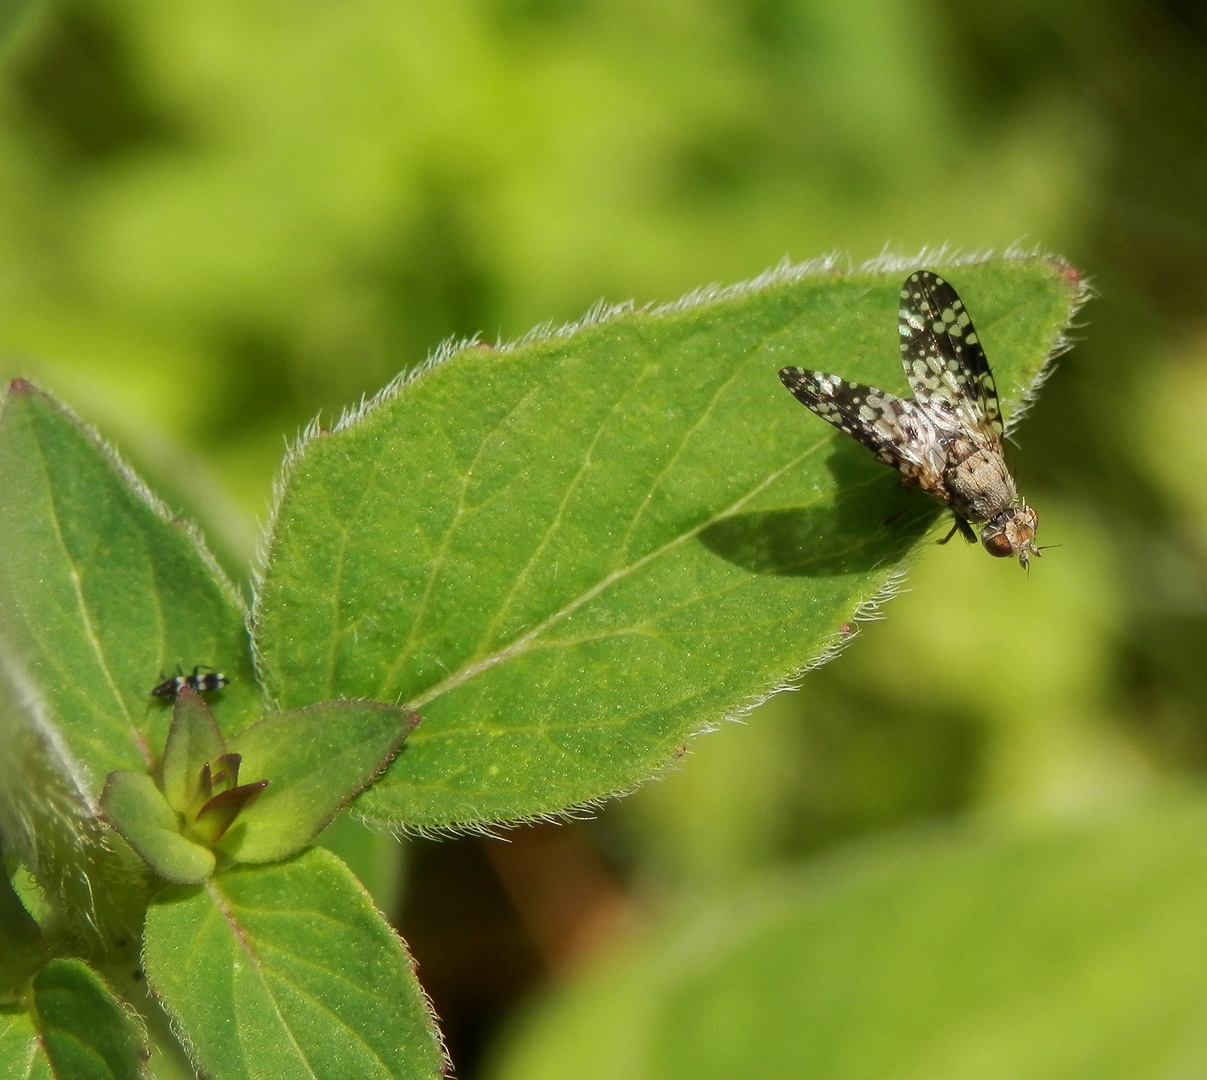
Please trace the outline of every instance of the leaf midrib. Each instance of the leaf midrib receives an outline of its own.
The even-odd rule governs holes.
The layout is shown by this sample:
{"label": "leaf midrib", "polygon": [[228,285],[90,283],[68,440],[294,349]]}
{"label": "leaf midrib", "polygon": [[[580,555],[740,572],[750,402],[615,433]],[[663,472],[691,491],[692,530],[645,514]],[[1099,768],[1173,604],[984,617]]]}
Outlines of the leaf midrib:
{"label": "leaf midrib", "polygon": [[822,437],[807,450],[767,476],[758,484],[729,506],[672,538],[633,562],[612,572],[514,641],[475,662],[466,665],[409,701],[407,707],[417,711],[467,682],[491,667],[528,651],[532,642],[552,626],[568,617],[612,586],[724,518],[734,513],[786,473],[831,442],[829,435]]}
{"label": "leaf midrib", "polygon": [[[315,1005],[338,1025],[381,1066],[384,1076],[395,1075],[394,1070],[354,1027],[335,1012],[320,998],[306,990],[296,981],[287,977],[269,961],[264,961],[252,947],[250,938],[236,912],[240,911],[269,916],[315,916],[335,923],[343,928],[357,930],[354,924],[343,922],[322,911],[309,908],[288,909],[262,908],[232,900],[212,881],[207,889],[215,906],[230,928],[234,937],[250,958],[260,984],[282,1029],[286,1034],[300,1061],[315,1080],[321,1080],[293,1033],[293,1029],[282,1013],[277,994],[270,985],[273,980],[278,980]],[[270,939],[260,942],[261,950],[284,956],[359,989],[359,985],[339,971],[322,966]]]}
{"label": "leaf midrib", "polygon": [[[149,766],[152,762],[152,756],[144,738],[137,728],[115,681],[103,648],[95,631],[88,603],[83,593],[80,569],[69,549],[63,534],[58,506],[55,497],[57,489],[52,481],[48,467],[49,455],[35,424],[30,424],[31,433],[38,446],[40,462],[47,493],[48,516],[63,558],[69,569],[69,575],[87,642],[96,660],[130,735],[131,741]],[[163,627],[163,615],[158,590],[152,590],[156,600],[156,610],[161,632]],[[43,648],[43,654],[48,660],[55,655],[55,650]],[[61,678],[68,676],[56,663],[55,667]],[[94,715],[103,718],[103,714],[94,708]]]}
{"label": "leaf midrib", "polygon": [[[518,639],[478,660],[464,666],[409,702],[408,707],[418,709],[473,678],[486,669],[526,651],[531,641],[616,583],[738,509],[789,470],[797,466],[830,440],[824,437],[798,457],[768,476],[729,507],[673,538],[634,562],[613,571],[594,586],[566,604]],[[795,316],[775,330],[762,336],[741,363],[737,364],[713,392],[707,404],[684,432],[675,451],[652,482],[630,523],[620,550],[624,552],[658,485],[681,456],[724,393],[758,355],[764,352],[768,343],[786,334],[799,317]],[[600,422],[586,450],[582,461],[537,547],[538,552],[544,548],[558,523],[571,493],[575,491],[590,462],[591,454],[621,402],[658,366],[657,362],[644,365]],[[491,621],[488,631],[499,625],[519,586],[535,562],[535,553],[513,582]],[[405,651],[414,641],[419,618],[417,614],[407,641],[387,671],[378,694],[385,696],[394,675],[409,654]],[[441,542],[440,553],[444,553],[462,511],[464,495],[472,468],[466,470],[462,488],[462,501]],[[429,574],[424,596],[427,601],[435,574],[434,570]],[[532,394],[531,390],[507,413],[508,417]],[[488,440],[489,432],[480,443],[474,461]],[[497,432],[505,417],[490,429]],[[642,328],[638,326],[635,332],[644,339]],[[488,640],[488,632],[481,636],[480,641]]]}

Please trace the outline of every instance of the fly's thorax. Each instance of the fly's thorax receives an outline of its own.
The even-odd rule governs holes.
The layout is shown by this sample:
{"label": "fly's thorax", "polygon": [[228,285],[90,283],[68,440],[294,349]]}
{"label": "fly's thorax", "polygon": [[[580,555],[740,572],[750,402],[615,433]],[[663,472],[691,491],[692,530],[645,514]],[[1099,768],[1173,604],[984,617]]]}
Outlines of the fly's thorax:
{"label": "fly's thorax", "polygon": [[1032,508],[1024,504],[1005,509],[985,525],[981,532],[982,544],[990,554],[999,557],[1018,556],[1020,564],[1025,568],[1028,564],[1029,555],[1039,555],[1039,549],[1034,542],[1038,526],[1038,516]]}
{"label": "fly's thorax", "polygon": [[957,514],[974,523],[990,522],[1018,502],[1017,492],[1002,455],[996,447],[975,446],[969,438],[961,437],[948,446],[948,465],[944,478],[950,497],[950,505]]}

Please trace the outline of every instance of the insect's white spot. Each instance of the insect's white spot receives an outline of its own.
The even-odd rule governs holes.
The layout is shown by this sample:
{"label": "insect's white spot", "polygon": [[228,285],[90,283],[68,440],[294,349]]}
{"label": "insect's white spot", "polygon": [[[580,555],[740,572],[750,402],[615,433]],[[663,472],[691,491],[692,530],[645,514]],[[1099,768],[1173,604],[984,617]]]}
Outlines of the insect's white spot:
{"label": "insect's white spot", "polygon": [[969,344],[973,345],[978,344],[978,339],[976,333],[969,333],[966,339]]}

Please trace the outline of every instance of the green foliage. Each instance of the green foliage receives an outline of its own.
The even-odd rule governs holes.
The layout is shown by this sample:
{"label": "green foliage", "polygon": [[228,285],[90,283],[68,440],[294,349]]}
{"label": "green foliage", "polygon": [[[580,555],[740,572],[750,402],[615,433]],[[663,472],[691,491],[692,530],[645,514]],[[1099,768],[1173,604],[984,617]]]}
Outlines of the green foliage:
{"label": "green foliage", "polygon": [[[94,972],[79,960],[57,959],[50,961],[32,980],[32,1036],[22,1066],[33,1060],[32,1076],[38,1076],[41,1069],[57,1079],[69,1077],[73,1080],[146,1080],[144,1064],[149,1052],[144,1032]],[[14,1069],[4,1075],[24,1075]]]}
{"label": "green foliage", "polygon": [[118,769],[109,775],[99,803],[106,818],[157,875],[177,884],[195,884],[210,876],[217,862],[212,847],[236,862],[261,863],[284,859],[304,849],[389,762],[418,718],[401,707],[377,702],[336,701],[317,704],[298,711],[272,714],[240,732],[228,745],[204,701],[188,686],[177,697],[173,721],[161,761],[162,786],[147,774]]}
{"label": "green foliage", "polygon": [[229,732],[256,720],[262,708],[240,604],[183,522],[172,522],[96,440],[47,396],[22,383],[11,390],[0,417],[0,534],[6,537],[4,562],[0,569],[0,624],[7,640],[10,661],[26,669],[75,759],[99,778],[117,768],[144,768],[153,749],[164,745],[171,711],[157,704],[148,709],[148,693],[164,672],[205,663],[226,672],[232,681],[216,707]]}
{"label": "green foliage", "polygon": [[237,861],[255,863],[274,861],[293,855],[311,842],[332,820],[336,813],[380,773],[397,752],[419,717],[397,706],[365,701],[332,701],[313,705],[299,711],[272,714],[239,733],[230,741],[230,753],[240,756],[243,779],[268,778],[268,786],[221,841],[222,850]]}
{"label": "green foliage", "polygon": [[321,1077],[325,1080],[398,1080],[439,1076],[441,1051],[405,949],[351,873],[331,854],[316,848],[285,863],[235,870],[212,879],[205,887],[170,891],[148,913],[144,959],[148,978],[187,1038],[196,1063],[212,1077],[233,1080],[267,1075],[283,1079]]}
{"label": "green foliage", "polygon": [[[309,440],[287,470],[253,627],[270,695],[289,706],[329,697],[401,698],[425,717],[388,774],[360,802],[365,813],[381,820],[426,826],[460,825],[550,812],[631,786],[668,761],[673,750],[693,733],[764,694],[823,650],[840,624],[872,600],[938,513],[934,503],[905,490],[859,446],[834,435],[779,388],[775,371],[789,361],[896,389],[904,384],[895,343],[898,274],[804,276],[683,308],[629,314],[500,353],[471,346],[338,430]],[[964,266],[954,276],[991,356],[1007,416],[1031,384],[1066,321],[1079,288],[1058,265],[1037,261]]]}
{"label": "green foliage", "polygon": [[[1066,253],[1094,277],[1093,329],[1063,363],[1008,453],[1052,550],[1025,581],[981,553],[926,545],[887,621],[864,625],[844,656],[739,724],[691,744],[676,769],[573,834],[603,843],[640,918],[658,901],[732,889],[768,868],[850,837],[935,815],[1116,806],[1136,789],[1207,765],[1207,439],[1207,334],[1207,147],[1199,103],[1207,99],[1207,34],[1201,6],[1128,0],[1108,5],[879,0],[419,0],[415,3],[116,5],[100,0],[14,1],[0,10],[0,372],[48,387],[109,436],[172,508],[199,521],[222,567],[242,586],[283,442],[317,412],[329,419],[452,334],[513,337],[537,320],[574,318],[599,297],[667,298],[700,281],[738,281],[785,253],[911,251],[938,239],[970,252],[1020,237]],[[61,931],[89,952],[138,920],[90,881],[139,877],[88,814],[108,770],[47,739],[3,671],[0,713],[26,718],[0,742],[0,819],[35,832],[6,837],[39,876],[16,869],[13,885],[62,953]],[[477,843],[440,848],[371,831],[345,812],[324,836],[406,929],[449,1030],[460,1078],[472,1080],[479,1008],[503,1015],[521,987],[498,987],[496,921],[431,923],[424,898],[449,895],[448,866]],[[379,844],[414,856],[403,906],[388,899],[405,881],[363,853]],[[428,953],[470,936],[481,965],[442,970]],[[147,719],[162,726],[128,767],[146,770],[170,711],[157,705]],[[129,975],[110,984],[147,1012]],[[212,699],[220,715],[244,682]]]}
{"label": "green foliage", "polygon": [[161,766],[162,789],[165,800],[176,812],[193,816],[212,795],[213,777],[207,766],[217,770],[219,761],[227,752],[226,741],[212,713],[199,694],[190,687],[186,687],[177,693],[172,722],[162,755]]}
{"label": "green foliage", "polygon": [[[674,757],[683,740],[769,691],[830,649],[842,624],[873,602],[934,521],[939,508],[803,409],[778,384],[776,369],[791,361],[903,391],[894,326],[901,271],[845,275],[784,270],[750,286],[655,310],[623,310],[501,350],[463,346],[328,432],[315,432],[286,462],[249,638],[236,595],[199,542],[57,403],[25,382],[13,383],[0,416],[0,528],[8,539],[0,580],[0,719],[8,733],[0,829],[49,896],[51,949],[116,968],[142,926],[147,982],[197,1066],[211,1076],[430,1077],[440,1069],[439,1041],[404,948],[342,862],[324,850],[302,851],[352,797],[362,813],[400,827],[485,825],[565,810],[641,782]],[[991,353],[1007,417],[1033,386],[1081,295],[1078,278],[1058,262],[1013,259],[959,266],[953,276]],[[150,691],[172,665],[220,667],[228,681],[207,704],[189,687],[179,692],[172,714]],[[89,1015],[107,1055],[128,1036],[124,1022]],[[73,960],[71,992],[101,1000],[98,978]],[[39,981],[63,972],[48,966],[33,978],[31,1007],[39,1017]],[[49,1056],[77,1052],[44,1040]]]}
{"label": "green foliage", "polygon": [[0,1072],[7,1076],[22,1077],[26,1076],[33,1080],[54,1080],[44,1050],[38,1045],[38,1034],[32,1014],[22,1011],[0,1012]]}
{"label": "green foliage", "polygon": [[630,1080],[649,1077],[707,1080],[755,1075],[768,1078],[932,1077],[1119,1078],[1200,1074],[1207,1066],[1201,1016],[1207,988],[1207,938],[1200,912],[1207,887],[1207,801],[1200,793],[1148,806],[1142,812],[1082,825],[1024,831],[978,826],[902,836],[759,885],[755,894],[669,921],[648,939],[559,995],[524,1025],[491,1075],[494,1080]]}
{"label": "green foliage", "polygon": [[212,851],[197,840],[181,834],[180,814],[168,803],[150,775],[127,770],[115,770],[109,777],[101,799],[101,807],[108,821],[157,875],[169,881],[183,884],[201,882],[213,872],[216,860]]}

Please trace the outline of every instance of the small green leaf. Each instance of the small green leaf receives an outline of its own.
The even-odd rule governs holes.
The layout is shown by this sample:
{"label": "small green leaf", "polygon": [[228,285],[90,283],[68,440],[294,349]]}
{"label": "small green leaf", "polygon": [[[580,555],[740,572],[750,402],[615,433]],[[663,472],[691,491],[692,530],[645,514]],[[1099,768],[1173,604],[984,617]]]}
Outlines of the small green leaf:
{"label": "small green leaf", "polygon": [[[537,815],[629,787],[667,762],[689,734],[763,696],[824,651],[859,605],[871,601],[939,515],[939,506],[795,401],[776,378],[781,365],[821,368],[905,394],[896,319],[903,271],[793,276],[656,311],[632,311],[503,350],[468,347],[406,382],[372,409],[305,443],[286,471],[253,627],[271,694],[286,708],[335,697],[398,700],[423,713],[424,721],[385,775],[359,801],[357,808],[374,819],[440,826]],[[950,269],[987,351],[1007,417],[1033,385],[1083,291],[1067,266],[1042,260],[1000,260]]]}
{"label": "small green leaf", "polygon": [[168,803],[152,779],[147,774],[118,769],[108,776],[100,801],[105,817],[155,873],[174,883],[187,884],[203,881],[213,872],[216,860],[212,851],[181,835],[182,817]]}
{"label": "small green leaf", "polygon": [[265,862],[288,857],[308,845],[331,821],[336,814],[386,766],[419,718],[402,707],[375,702],[326,702],[298,711],[273,715],[243,730],[230,741],[231,748],[243,756],[243,776],[269,778],[271,786],[247,809],[221,845],[222,850],[241,862]]}
{"label": "small green leaf", "polygon": [[48,396],[20,380],[12,384],[0,415],[0,534],[4,539],[4,558],[0,565],[0,646],[21,667],[71,754],[98,778],[118,768],[146,768],[165,739],[170,715],[149,693],[165,671],[202,664],[223,668],[232,683],[215,698],[218,713],[231,731],[257,718],[261,705],[239,601],[197,539],[182,523],[173,521],[98,439]]}
{"label": "small green leaf", "polygon": [[202,769],[208,764],[213,768],[226,751],[226,743],[210,710],[198,693],[187,687],[178,694],[163,756],[163,792],[169,804],[178,811],[196,813],[198,808],[212,796],[211,792],[201,790]]}
{"label": "small green leaf", "polygon": [[34,979],[34,1010],[41,1039],[55,1077],[76,1080],[147,1080],[144,1064],[150,1053],[145,1034],[93,971],[79,960],[58,959],[50,962]]}
{"label": "small green leaf", "polygon": [[351,873],[331,853],[315,848],[287,862],[221,872],[200,888],[175,890],[149,909],[146,925],[145,968],[153,990],[177,1023],[199,1069],[220,1080],[246,1080],[263,1076],[268,1062],[275,1080],[435,1080],[441,1076],[440,1044],[405,949]]}
{"label": "small green leaf", "polygon": [[666,923],[658,934],[556,996],[513,1038],[510,1050],[486,1074],[494,1080],[731,1080],[735,1077],[885,1080],[995,1078],[1124,1080],[1207,1076],[1204,1006],[1207,1002],[1207,798],[1171,798],[1091,824],[1008,831],[980,825],[949,832],[917,830],[788,876],[760,881],[745,898]]}

